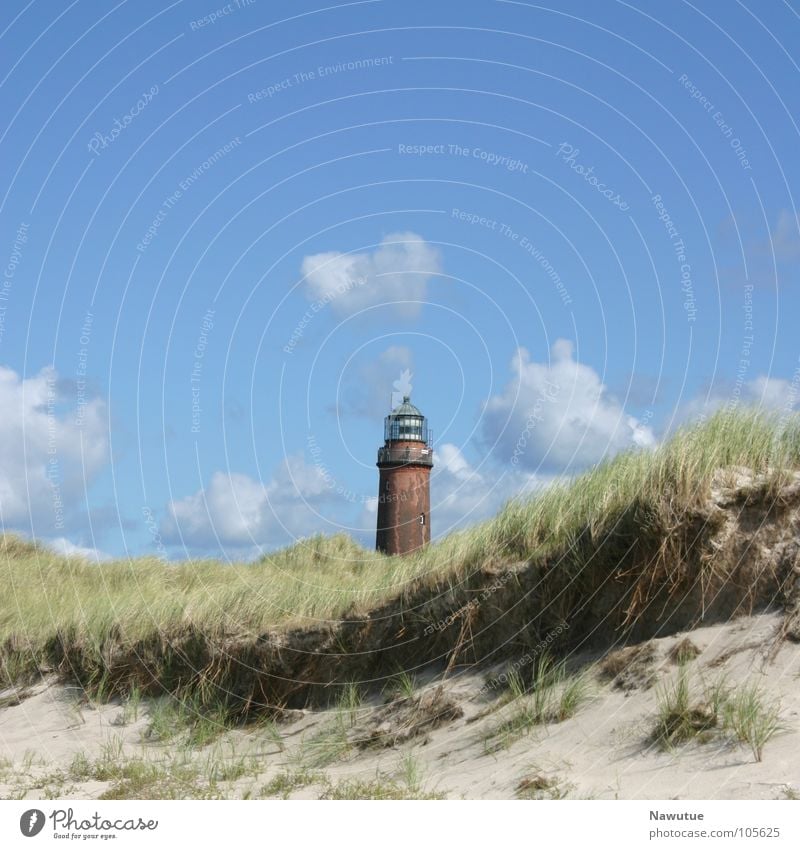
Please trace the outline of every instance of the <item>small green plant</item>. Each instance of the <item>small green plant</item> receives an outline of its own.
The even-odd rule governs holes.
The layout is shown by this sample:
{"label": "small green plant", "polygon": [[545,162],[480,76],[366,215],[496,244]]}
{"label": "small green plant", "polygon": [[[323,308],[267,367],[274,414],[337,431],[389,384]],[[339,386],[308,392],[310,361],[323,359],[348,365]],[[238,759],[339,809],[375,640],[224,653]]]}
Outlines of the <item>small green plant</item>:
{"label": "small green plant", "polygon": [[[32,682],[36,677],[36,670],[40,662],[37,658],[27,658],[22,655],[15,653],[7,655],[0,653],[0,689],[4,689],[22,686]],[[21,692],[6,698],[9,700],[4,704],[0,700],[0,706],[12,706],[19,703],[22,697]]]}
{"label": "small green plant", "polygon": [[229,715],[224,707],[220,706],[212,709],[204,709],[192,714],[188,722],[188,730],[185,744],[191,747],[202,747],[212,742],[228,729]]}
{"label": "small green plant", "polygon": [[94,775],[94,770],[93,765],[89,760],[85,753],[81,751],[74,755],[68,770],[68,774],[69,778],[75,781],[85,781]]}
{"label": "small green plant", "polygon": [[296,789],[315,784],[323,784],[327,782],[325,774],[321,772],[304,769],[300,769],[290,772],[283,772],[274,777],[270,782],[262,787],[259,796],[262,798],[279,796],[285,799]]}
{"label": "small green plant", "polygon": [[362,696],[357,684],[348,683],[344,688],[333,713],[333,719],[302,744],[300,759],[303,765],[315,768],[325,767],[343,758],[350,753],[352,746],[349,735],[358,721],[358,710],[362,703]]}
{"label": "small green plant", "polygon": [[337,712],[335,718],[303,744],[300,755],[301,761],[304,765],[313,768],[322,768],[342,759],[349,754],[352,748],[348,735],[348,730],[345,718],[342,713]]}
{"label": "small green plant", "polygon": [[122,739],[119,735],[115,735],[108,738],[101,746],[101,751],[102,759],[109,762],[116,762],[122,759],[123,755],[124,744]]}
{"label": "small green plant", "polygon": [[545,652],[540,657],[534,668],[533,682],[530,689],[530,696],[528,702],[523,697],[523,703],[521,709],[528,723],[533,724],[545,723],[550,716],[555,694],[555,688],[558,682],[563,678],[564,670],[563,664],[557,666],[549,652]]}
{"label": "small green plant", "polygon": [[[26,749],[23,754],[22,763],[23,769],[28,772],[30,771],[33,766],[35,761],[37,761],[37,753],[31,749]],[[41,764],[41,759],[38,759]]]}
{"label": "small green plant", "polygon": [[278,725],[274,719],[270,717],[261,717],[256,724],[256,732],[261,734],[266,742],[270,743],[277,747],[278,751],[284,751],[285,745],[281,732]]}
{"label": "small green plant", "polygon": [[113,688],[108,669],[103,665],[99,669],[95,670],[93,675],[87,688],[88,701],[90,706],[96,707],[107,702],[113,693]]}
{"label": "small green plant", "polygon": [[138,720],[142,699],[141,691],[138,687],[133,686],[122,704],[122,710],[114,720],[112,724],[120,726],[126,726]]}
{"label": "small green plant", "polygon": [[717,726],[718,722],[718,714],[713,706],[703,705],[693,707],[690,702],[690,687],[688,671],[685,666],[681,666],[675,679],[662,685],[657,689],[658,717],[652,735],[653,739],[664,749],[671,750],[675,745],[686,742],[701,733]]}
{"label": "small green plant", "polygon": [[[243,756],[232,758],[224,758],[218,759],[209,755],[209,760],[206,770],[206,774],[212,781],[233,782],[246,775],[252,775],[254,772],[254,766],[251,760]],[[255,769],[256,775],[259,770]]]}
{"label": "small green plant", "polygon": [[528,692],[528,688],[518,670],[512,670],[507,677],[507,694],[505,698],[506,701],[515,701],[524,698]]}
{"label": "small green plant", "polygon": [[706,686],[705,693],[705,698],[709,705],[715,716],[724,720],[724,716],[731,697],[732,688],[725,676],[721,675],[710,684]]}
{"label": "small green plant", "polygon": [[173,770],[164,770],[154,765],[136,761],[127,766],[122,776],[98,798],[106,800],[161,799],[175,800],[182,799],[219,799],[224,797],[213,782],[204,782],[196,771],[177,772]]}
{"label": "small green plant", "polygon": [[340,782],[335,785],[329,785],[319,798],[330,800],[400,800],[443,799],[444,795],[417,791],[413,791],[393,781],[377,779],[373,781],[368,781],[353,779]]}
{"label": "small green plant", "polygon": [[100,781],[115,780],[121,776],[127,762],[124,754],[123,743],[120,737],[112,737],[101,746],[101,756],[92,765],[92,777]]}
{"label": "small green plant", "polygon": [[728,703],[725,716],[726,721],[741,742],[749,745],[757,762],[762,760],[764,745],[781,729],[780,714],[780,705],[778,701],[768,699],[763,691],[756,683],[752,683],[737,690]]}
{"label": "small green plant", "polygon": [[418,685],[415,677],[404,670],[392,677],[383,691],[392,698],[401,698],[410,699],[414,697]]}
{"label": "small green plant", "polygon": [[423,778],[423,771],[416,758],[411,752],[407,752],[402,758],[399,765],[399,773],[402,781],[410,793],[418,793],[421,789]]}
{"label": "small green plant", "polygon": [[511,715],[489,731],[485,741],[487,752],[492,753],[501,748],[506,748],[537,726],[563,721],[573,716],[590,695],[591,683],[585,671],[569,677],[564,660],[557,663],[549,653],[542,653],[534,669],[531,685],[527,685],[518,671],[512,671],[507,677],[508,691],[506,699],[513,706]]}
{"label": "small green plant", "polygon": [[358,711],[362,704],[362,695],[357,684],[349,681],[344,687],[338,703],[339,712],[343,715],[351,728],[356,725],[358,718]]}
{"label": "small green plant", "polygon": [[145,739],[164,743],[182,735],[185,746],[202,747],[216,739],[230,727],[230,714],[223,703],[202,704],[199,695],[183,699],[172,696],[163,697],[152,702],[148,712],[148,724],[144,733]]}
{"label": "small green plant", "polygon": [[154,699],[150,704],[148,711],[148,723],[144,735],[147,739],[159,742],[169,741],[183,730],[185,726],[185,719],[183,713],[179,710],[177,700],[169,696]]}
{"label": "small green plant", "polygon": [[581,672],[565,681],[560,692],[556,717],[558,721],[563,721],[575,715],[580,707],[591,697],[592,684],[587,672]]}
{"label": "small green plant", "polygon": [[204,773],[209,780],[213,782],[219,781],[226,782],[235,781],[246,775],[256,776],[260,771],[260,764],[258,758],[253,755],[241,755],[236,752],[236,744],[232,739],[225,744],[216,744],[207,755]]}

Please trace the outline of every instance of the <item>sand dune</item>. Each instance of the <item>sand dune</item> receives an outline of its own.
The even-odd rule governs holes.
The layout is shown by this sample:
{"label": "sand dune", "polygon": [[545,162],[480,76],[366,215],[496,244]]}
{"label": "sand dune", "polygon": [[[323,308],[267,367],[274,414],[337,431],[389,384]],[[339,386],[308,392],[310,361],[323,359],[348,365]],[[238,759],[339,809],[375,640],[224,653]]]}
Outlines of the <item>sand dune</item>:
{"label": "sand dune", "polygon": [[629,798],[776,799],[800,795],[800,645],[782,638],[783,614],[776,612],[745,617],[720,625],[696,628],[688,636],[700,654],[685,664],[694,704],[704,703],[703,687],[725,678],[733,694],[752,683],[761,687],[764,703],[779,702],[781,729],[764,747],[763,760],[757,763],[751,748],[720,727],[665,751],[652,738],[661,690],[681,674],[671,652],[687,635],[679,634],[649,642],[644,661],[613,681],[602,674],[602,658],[575,658],[575,666],[586,665],[589,681],[588,695],[571,718],[534,726],[515,736],[496,733],[522,702],[484,685],[504,669],[451,671],[444,681],[436,671],[414,691],[388,700],[378,695],[344,710],[296,711],[283,723],[225,732],[203,746],[188,742],[181,734],[164,743],[151,733],[159,703],[91,705],[81,700],[79,691],[50,680],[18,696],[6,690],[0,710],[0,794],[3,798],[159,796],[231,798],[412,795],[437,795],[449,798]]}

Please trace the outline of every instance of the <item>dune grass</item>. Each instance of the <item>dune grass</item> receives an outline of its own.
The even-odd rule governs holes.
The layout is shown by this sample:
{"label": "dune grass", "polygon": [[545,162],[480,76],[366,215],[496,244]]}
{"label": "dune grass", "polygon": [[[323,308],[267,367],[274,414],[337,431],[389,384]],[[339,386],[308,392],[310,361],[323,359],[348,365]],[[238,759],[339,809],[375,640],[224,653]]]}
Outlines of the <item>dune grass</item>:
{"label": "dune grass", "polygon": [[730,727],[740,742],[749,746],[757,763],[762,760],[764,746],[773,736],[781,731],[783,726],[780,716],[780,703],[777,699],[771,698],[755,683],[750,683],[740,688],[731,697],[724,711],[726,725]]}
{"label": "dune grass", "polygon": [[770,697],[756,681],[744,681],[734,688],[724,676],[704,685],[702,698],[693,699],[688,665],[681,665],[676,678],[667,682],[657,690],[658,715],[650,738],[666,751],[674,751],[676,746],[694,740],[707,741],[716,735],[750,747],[755,761],[761,762],[765,744],[783,729],[780,711],[780,700]]}
{"label": "dune grass", "polygon": [[696,705],[692,703],[688,668],[682,664],[675,679],[667,682],[659,687],[656,693],[658,708],[658,716],[652,734],[652,739],[662,748],[671,752],[675,747],[717,727],[720,722],[720,700],[723,691],[719,687],[716,692],[719,698],[708,697]]}
{"label": "dune grass", "polygon": [[0,686],[16,683],[37,670],[56,666],[67,673],[77,662],[70,652],[78,647],[82,658],[95,658],[90,670],[82,660],[80,683],[95,690],[105,687],[104,674],[113,651],[150,639],[153,653],[168,653],[173,636],[200,633],[206,641],[229,639],[254,640],[266,633],[313,627],[367,611],[422,583],[453,587],[488,563],[556,557],[564,570],[582,568],[584,553],[601,544],[615,528],[641,535],[667,533],[681,513],[706,499],[714,472],[741,466],[763,475],[776,488],[800,464],[800,424],[795,416],[781,421],[758,413],[728,411],[681,430],[654,451],[632,451],[604,462],[577,478],[550,486],[536,496],[510,501],[495,518],[448,537],[407,557],[389,557],[361,548],[345,535],[309,538],[248,564],[198,560],[167,564],[152,557],[96,563],[59,556],[39,546],[8,536],[0,537]]}
{"label": "dune grass", "polygon": [[539,726],[566,721],[575,715],[578,711],[591,697],[592,686],[588,671],[584,669],[572,674],[568,673],[565,661],[557,661],[546,651],[537,659],[530,683],[525,682],[519,672],[512,672],[508,677],[508,699],[511,703],[508,716],[484,735],[484,746],[487,753],[493,753],[509,746]]}
{"label": "dune grass", "polygon": [[248,745],[245,751],[239,751],[237,741],[230,739],[207,749],[199,750],[186,747],[142,747],[139,751],[127,747],[119,736],[111,735],[101,744],[99,752],[94,757],[81,750],[75,752],[70,763],[56,768],[46,762],[34,763],[31,758],[9,765],[9,775],[3,775],[0,763],[0,779],[11,785],[5,791],[12,798],[29,798],[33,791],[38,798],[63,798],[78,791],[79,786],[91,782],[102,782],[107,784],[99,798],[106,799],[220,799],[237,797],[247,792],[244,787],[235,786],[242,778],[253,782],[266,769],[267,759],[263,744]]}

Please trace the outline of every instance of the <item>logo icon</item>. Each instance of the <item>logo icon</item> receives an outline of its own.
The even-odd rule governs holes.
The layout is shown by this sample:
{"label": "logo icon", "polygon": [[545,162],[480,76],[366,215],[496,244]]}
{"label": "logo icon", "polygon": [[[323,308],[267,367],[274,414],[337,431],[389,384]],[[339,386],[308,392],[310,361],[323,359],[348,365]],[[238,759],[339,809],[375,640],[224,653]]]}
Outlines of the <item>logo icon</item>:
{"label": "logo icon", "polygon": [[38,835],[42,830],[45,824],[45,815],[40,809],[31,809],[24,812],[20,819],[20,829],[23,835],[30,837]]}

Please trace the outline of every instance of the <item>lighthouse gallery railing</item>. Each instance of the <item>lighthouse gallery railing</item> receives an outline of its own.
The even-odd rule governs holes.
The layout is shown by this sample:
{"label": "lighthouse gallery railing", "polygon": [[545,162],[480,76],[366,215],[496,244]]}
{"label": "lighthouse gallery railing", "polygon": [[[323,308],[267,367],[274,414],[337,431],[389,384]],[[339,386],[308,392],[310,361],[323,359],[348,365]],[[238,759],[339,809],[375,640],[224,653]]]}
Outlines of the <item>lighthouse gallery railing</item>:
{"label": "lighthouse gallery railing", "polygon": [[433,451],[430,447],[394,446],[385,446],[378,449],[378,464],[393,463],[401,464],[405,463],[418,465],[433,466]]}

